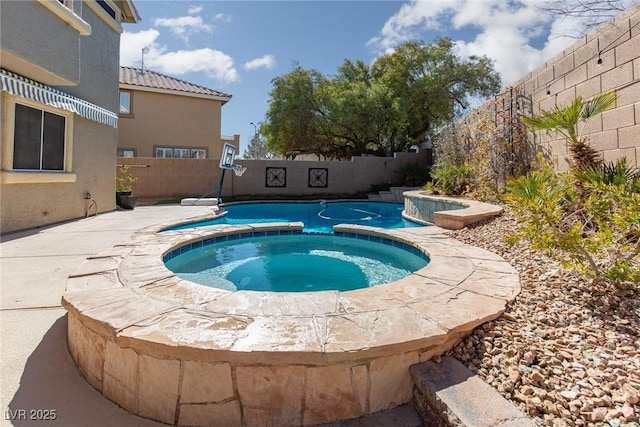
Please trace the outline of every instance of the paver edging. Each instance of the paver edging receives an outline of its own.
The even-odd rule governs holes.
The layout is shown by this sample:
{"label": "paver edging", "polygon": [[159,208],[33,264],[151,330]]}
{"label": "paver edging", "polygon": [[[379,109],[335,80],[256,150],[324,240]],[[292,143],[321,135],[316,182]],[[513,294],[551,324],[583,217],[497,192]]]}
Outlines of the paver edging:
{"label": "paver edging", "polygon": [[519,427],[534,427],[533,421],[500,395],[497,391],[476,376],[453,357],[448,356],[442,358],[439,362],[431,361],[413,365],[410,370],[414,386],[414,405],[423,418],[429,421],[429,425],[435,427],[496,427],[500,426]]}

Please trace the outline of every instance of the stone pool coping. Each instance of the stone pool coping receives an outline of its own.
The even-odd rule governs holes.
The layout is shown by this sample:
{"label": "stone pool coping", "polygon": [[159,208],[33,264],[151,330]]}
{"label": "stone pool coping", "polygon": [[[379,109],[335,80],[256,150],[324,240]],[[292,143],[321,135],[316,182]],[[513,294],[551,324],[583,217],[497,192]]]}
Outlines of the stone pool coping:
{"label": "stone pool coping", "polygon": [[456,230],[461,229],[469,225],[488,218],[499,215],[503,212],[503,208],[499,206],[483,202],[467,199],[433,195],[423,190],[416,190],[404,192],[404,204],[403,217],[418,223],[427,224],[434,224],[443,228]]}
{"label": "stone pool coping", "polygon": [[68,334],[70,353],[86,379],[102,394],[135,414],[171,424],[207,425],[216,422],[225,425],[310,425],[362,416],[409,402],[413,391],[408,367],[448,350],[475,327],[502,314],[508,302],[513,301],[520,288],[518,274],[512,266],[496,254],[448,238],[438,226],[387,230],[355,225],[336,225],[335,230],[402,241],[428,253],[432,261],[424,268],[400,280],[375,287],[346,292],[278,293],[247,291],[232,292],[204,287],[178,278],[165,267],[161,257],[175,247],[222,234],[302,229],[303,223],[229,225],[159,233],[167,223],[137,231],[130,243],[89,258],[69,277],[62,303],[69,313]]}

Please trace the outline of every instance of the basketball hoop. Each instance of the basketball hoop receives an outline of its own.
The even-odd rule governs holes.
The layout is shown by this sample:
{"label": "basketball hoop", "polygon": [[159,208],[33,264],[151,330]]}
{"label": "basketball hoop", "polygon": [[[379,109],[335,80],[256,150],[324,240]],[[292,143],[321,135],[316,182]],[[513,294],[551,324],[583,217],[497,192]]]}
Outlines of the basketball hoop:
{"label": "basketball hoop", "polygon": [[234,159],[236,150],[236,148],[233,144],[225,143],[223,147],[223,152],[221,156],[219,167],[222,169],[229,169],[233,168]]}
{"label": "basketball hoop", "polygon": [[242,176],[247,169],[247,167],[239,164],[234,163],[236,148],[233,144],[225,143],[223,147],[223,150],[220,161],[219,166],[221,170],[220,176],[220,180],[218,188],[218,195],[216,199],[203,199],[213,192],[211,191],[197,199],[183,199],[183,205],[194,205],[215,204],[220,204],[222,199],[222,192],[226,170],[232,170],[236,176]]}
{"label": "basketball hoop", "polygon": [[[225,143],[223,148],[223,152],[221,156],[220,167],[223,171],[229,169],[233,170],[236,176],[241,176],[246,171],[247,167],[234,163],[236,148],[233,144]],[[220,186],[222,189],[222,180]]]}
{"label": "basketball hoop", "polygon": [[233,164],[232,168],[236,176],[242,176],[243,174],[247,169],[247,167],[239,164]]}

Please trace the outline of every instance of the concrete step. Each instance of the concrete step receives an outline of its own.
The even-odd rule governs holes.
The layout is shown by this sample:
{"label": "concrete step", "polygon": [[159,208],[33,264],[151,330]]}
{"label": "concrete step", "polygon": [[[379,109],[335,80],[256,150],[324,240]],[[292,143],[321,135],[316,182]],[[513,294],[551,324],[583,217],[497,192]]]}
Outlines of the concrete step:
{"label": "concrete step", "polygon": [[391,189],[390,190],[393,196],[394,201],[399,202],[403,202],[404,200],[403,193],[407,191],[410,191],[419,189],[421,187],[391,187]]}
{"label": "concrete step", "polygon": [[440,364],[431,361],[411,366],[410,371],[414,386],[414,402],[415,408],[429,427],[535,427],[534,422],[522,413],[511,403],[505,399],[493,388],[480,379],[453,357],[442,357]]}
{"label": "concrete step", "polygon": [[377,194],[371,194],[368,196],[369,200],[373,200],[386,201],[392,202],[403,203],[404,199],[402,194],[406,191],[414,190],[420,187],[390,187],[390,189],[381,191]]}

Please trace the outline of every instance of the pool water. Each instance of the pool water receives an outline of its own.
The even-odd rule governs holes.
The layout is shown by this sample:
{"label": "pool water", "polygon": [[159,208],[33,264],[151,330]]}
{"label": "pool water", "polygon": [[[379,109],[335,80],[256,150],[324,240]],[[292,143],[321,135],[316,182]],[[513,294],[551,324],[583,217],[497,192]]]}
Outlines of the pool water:
{"label": "pool water", "polygon": [[274,202],[244,203],[225,205],[226,215],[215,219],[195,222],[172,227],[168,230],[177,230],[219,224],[229,224],[233,225],[242,224],[276,222],[303,222],[305,232],[311,232],[330,233],[334,225],[343,223],[365,225],[388,229],[395,228],[418,227],[423,225],[406,220],[402,217],[403,205],[399,203],[359,201],[346,201],[344,202]]}
{"label": "pool water", "polygon": [[332,290],[345,291],[373,286],[398,280],[425,266],[428,262],[428,257],[417,250],[401,243],[379,238],[372,240],[360,238],[326,235],[291,234],[287,235],[257,237],[212,243],[205,242],[200,246],[166,258],[165,265],[181,278],[204,285],[233,291],[242,290],[293,292]]}

